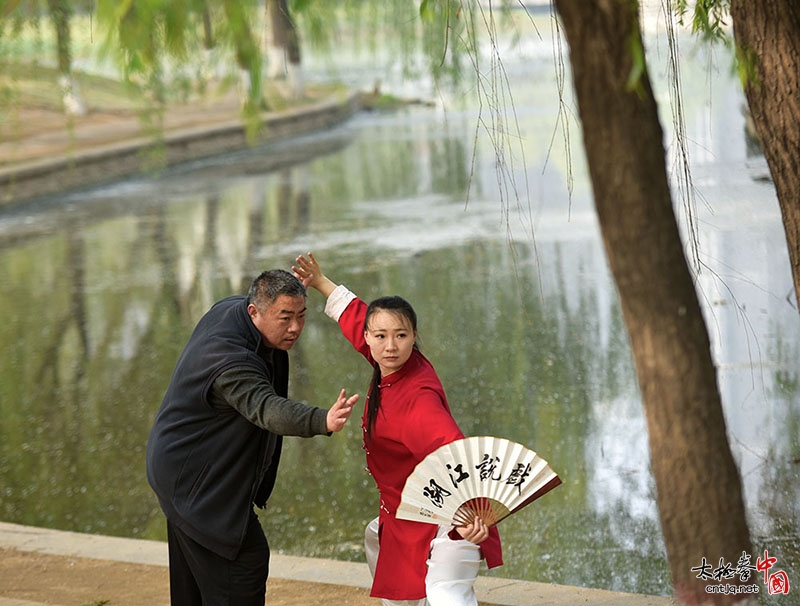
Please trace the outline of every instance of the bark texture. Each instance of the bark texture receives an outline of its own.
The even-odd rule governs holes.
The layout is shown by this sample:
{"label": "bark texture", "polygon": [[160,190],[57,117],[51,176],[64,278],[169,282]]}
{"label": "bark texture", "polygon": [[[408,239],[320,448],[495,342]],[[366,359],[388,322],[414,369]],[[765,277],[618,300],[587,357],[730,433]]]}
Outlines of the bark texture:
{"label": "bark texture", "polygon": [[658,506],[676,601],[681,604],[731,604],[744,602],[743,596],[719,596],[706,593],[706,583],[692,569],[705,561],[716,567],[721,558],[735,565],[743,553],[752,554],[738,471],[730,450],[708,335],[680,237],[668,183],[662,131],[643,56],[636,0],[555,0],[555,4],[569,45],[573,79],[597,211],[608,261],[616,283],[633,354],[647,420],[652,468],[656,484]]}

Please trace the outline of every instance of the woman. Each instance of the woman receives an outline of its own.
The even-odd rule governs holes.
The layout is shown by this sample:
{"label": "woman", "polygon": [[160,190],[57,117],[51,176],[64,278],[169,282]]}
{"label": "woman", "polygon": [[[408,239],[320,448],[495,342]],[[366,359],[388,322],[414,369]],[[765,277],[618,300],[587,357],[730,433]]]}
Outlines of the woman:
{"label": "woman", "polygon": [[406,479],[424,457],[441,446],[464,437],[451,414],[442,385],[433,367],[416,346],[416,316],[410,304],[400,297],[382,297],[367,305],[342,285],[335,284],[323,274],[313,255],[297,257],[293,272],[304,284],[317,290],[327,298],[325,313],[338,322],[345,337],[373,366],[374,371],[362,421],[362,428],[368,469],[375,480],[380,494],[380,515],[368,525],[365,534],[365,545],[368,564],[373,577],[371,596],[382,598],[384,606],[404,604],[418,605],[445,606],[477,605],[473,584],[483,557],[490,568],[503,564],[499,536],[495,528],[488,529],[479,518],[468,526],[451,528],[398,519],[395,515]]}

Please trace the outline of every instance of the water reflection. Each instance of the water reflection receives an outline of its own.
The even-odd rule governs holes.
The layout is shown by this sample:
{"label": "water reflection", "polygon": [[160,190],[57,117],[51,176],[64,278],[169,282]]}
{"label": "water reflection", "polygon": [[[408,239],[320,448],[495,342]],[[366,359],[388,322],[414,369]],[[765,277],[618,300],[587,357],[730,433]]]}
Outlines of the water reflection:
{"label": "water reflection", "polygon": [[[530,185],[531,199],[505,209],[500,204],[494,150],[481,138],[474,156],[475,112],[412,108],[392,115],[366,114],[331,132],[184,167],[157,178],[137,179],[0,212],[0,308],[6,321],[0,326],[0,518],[12,522],[89,532],[164,540],[164,520],[144,477],[144,443],[176,358],[196,321],[215,299],[243,290],[252,276],[266,267],[288,267],[295,255],[314,249],[330,273],[365,298],[400,292],[417,307],[422,348],[435,363],[464,433],[505,436],[539,450],[564,479],[565,485],[502,524],[507,564],[494,575],[649,593],[670,592],[650,473],[645,428],[626,335],[598,236],[581,158],[575,158],[573,197],[568,197],[563,155],[535,144],[551,138],[556,105],[551,81],[531,79],[531,63],[521,62],[508,70],[527,84],[516,98],[521,129],[530,136],[516,182]],[[694,170],[708,205],[699,207],[705,268],[700,277],[733,447],[741,467],[757,550],[769,549],[792,579],[799,578],[798,533],[798,315],[786,295],[791,286],[779,216],[771,186],[748,178],[740,113],[729,81],[715,110],[688,104],[705,150]],[[361,560],[363,524],[375,514],[377,496],[364,465],[357,422],[330,439],[288,440],[276,491],[262,520],[274,549],[287,553]],[[306,331],[293,353],[292,397],[328,407],[339,387],[363,391],[369,378],[361,359],[341,342],[336,326],[321,314],[322,303],[313,292]]]}

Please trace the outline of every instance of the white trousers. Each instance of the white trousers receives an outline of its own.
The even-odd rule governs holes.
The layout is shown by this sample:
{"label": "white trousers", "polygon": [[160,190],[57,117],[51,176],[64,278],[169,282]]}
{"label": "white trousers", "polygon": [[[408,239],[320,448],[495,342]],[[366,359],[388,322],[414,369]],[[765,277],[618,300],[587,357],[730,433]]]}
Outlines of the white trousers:
{"label": "white trousers", "polygon": [[[452,540],[447,535],[451,528],[447,527],[439,527],[436,537],[431,542],[430,556],[427,562],[428,570],[426,576],[426,599],[401,601],[382,599],[382,606],[474,606],[478,604],[473,585],[479,570],[481,559],[479,546],[465,540]],[[370,572],[373,576],[379,552],[378,529],[378,517],[367,525],[365,532],[365,548],[367,561]]]}

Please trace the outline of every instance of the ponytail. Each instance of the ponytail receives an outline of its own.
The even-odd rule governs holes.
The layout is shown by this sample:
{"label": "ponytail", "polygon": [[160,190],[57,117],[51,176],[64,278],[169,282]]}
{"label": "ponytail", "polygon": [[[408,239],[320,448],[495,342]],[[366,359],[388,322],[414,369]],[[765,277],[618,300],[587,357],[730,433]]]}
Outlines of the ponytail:
{"label": "ponytail", "polygon": [[366,437],[371,438],[371,432],[373,431],[376,419],[379,411],[381,398],[380,393],[381,371],[378,363],[374,362],[374,368],[369,390],[367,396],[367,402]]}

